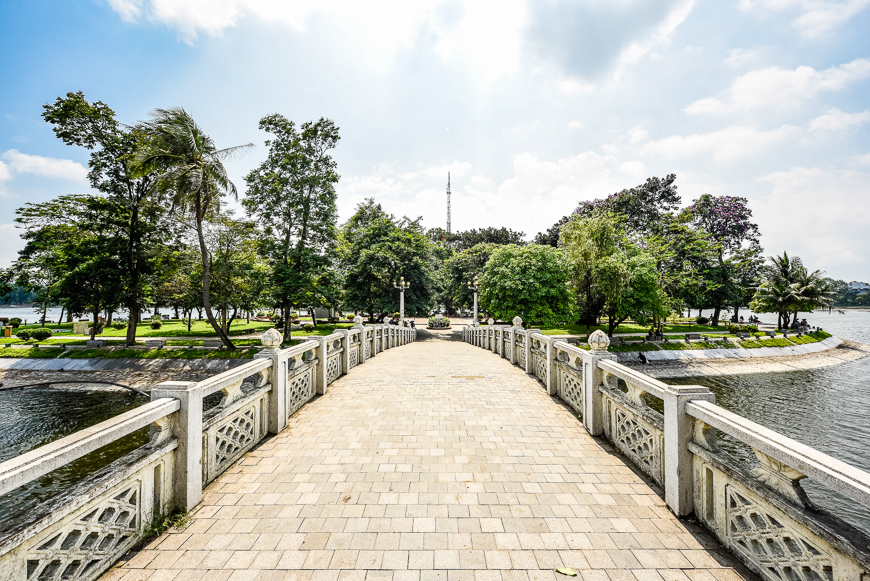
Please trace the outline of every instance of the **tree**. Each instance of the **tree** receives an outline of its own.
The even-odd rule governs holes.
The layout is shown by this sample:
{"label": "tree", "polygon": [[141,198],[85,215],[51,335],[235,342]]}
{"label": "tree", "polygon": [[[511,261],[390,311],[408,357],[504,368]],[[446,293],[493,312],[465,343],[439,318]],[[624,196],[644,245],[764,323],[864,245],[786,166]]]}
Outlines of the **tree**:
{"label": "tree", "polygon": [[[218,307],[220,326],[228,336],[231,323],[235,318],[242,303],[250,304],[256,301],[257,289],[260,288],[256,281],[258,266],[258,259],[254,237],[255,228],[252,222],[234,219],[232,212],[215,217],[205,224],[205,237],[209,252],[210,268],[212,275],[210,290],[212,302]],[[234,310],[230,314],[230,306]]]}
{"label": "tree", "polygon": [[307,122],[297,129],[294,123],[275,113],[261,119],[259,127],[275,136],[265,142],[269,149],[267,159],[245,177],[248,187],[243,204],[249,214],[255,216],[263,233],[260,250],[269,263],[276,302],[282,306],[285,316],[284,336],[289,340],[291,324],[289,314],[292,305],[303,304],[311,309],[312,320],[316,323],[313,308],[327,300],[335,285],[323,285],[328,279],[321,274],[330,269],[337,238],[337,217],[335,185],[338,181],[337,165],[329,153],[339,144],[339,130],[331,120],[322,118],[316,122]]}
{"label": "tree", "polygon": [[380,204],[375,203],[373,199],[367,199],[358,205],[355,213],[342,228],[339,247],[340,265],[344,282],[343,299],[345,306],[368,314],[371,321],[375,319],[375,314],[380,314],[380,320],[386,313],[396,311],[399,303],[398,291],[392,285],[402,277],[412,285],[405,292],[405,308],[407,313],[416,316],[426,315],[433,305],[434,265],[432,258],[432,246],[418,220],[398,219],[384,212]]}
{"label": "tree", "polygon": [[780,256],[770,257],[762,269],[762,280],[750,305],[756,313],[778,313],[778,328],[788,328],[798,317],[800,311],[811,312],[818,308],[826,308],[831,311],[835,297],[833,287],[820,271],[808,271],[799,257],[789,257],[786,251]]}
{"label": "tree", "polygon": [[192,214],[202,257],[203,271],[202,297],[204,309],[209,322],[226,347],[236,349],[214,317],[210,303],[211,262],[204,235],[204,224],[208,217],[219,212],[221,198],[225,195],[237,198],[237,189],[228,177],[222,161],[234,154],[253,146],[250,144],[218,150],[213,140],[200,128],[189,114],[182,108],[156,109],[150,121],[139,124],[143,137],[143,145],[135,152],[136,176],[143,176],[151,174],[155,176],[151,189],[156,195],[170,198],[173,208]]}
{"label": "tree", "polygon": [[570,287],[573,292],[581,314],[581,320],[588,326],[595,324],[600,314],[608,316],[608,334],[612,335],[621,323],[631,317],[638,322],[657,321],[668,313],[668,301],[659,279],[656,262],[652,255],[630,241],[624,229],[623,217],[615,215],[605,210],[599,210],[586,217],[575,215],[561,230],[561,244],[570,274]]}
{"label": "tree", "polygon": [[137,325],[147,289],[143,288],[143,278],[154,272],[167,231],[158,224],[166,213],[160,205],[151,203],[150,193],[154,184],[152,175],[148,172],[133,172],[132,161],[143,136],[140,128],[132,128],[117,121],[115,112],[101,101],[89,103],[82,92],[70,92],[64,97],[60,97],[52,104],[44,105],[43,118],[52,125],[56,136],[66,144],[82,147],[90,151],[88,179],[92,187],[113,203],[111,207],[112,216],[107,216],[117,227],[116,233],[124,242],[123,252],[119,253],[114,267],[121,277],[123,304],[129,314],[126,342],[129,346],[135,343]]}
{"label": "tree", "polygon": [[752,213],[745,198],[704,194],[685,211],[694,225],[704,232],[708,239],[718,245],[717,262],[708,272],[709,287],[708,298],[714,311],[711,323],[717,326],[722,311],[731,305],[735,310],[747,304],[757,283],[757,275],[762,262],[758,226],[751,221]]}
{"label": "tree", "polygon": [[483,243],[501,245],[511,244],[518,245],[524,245],[525,233],[505,227],[498,228],[492,227],[474,229],[452,233],[448,233],[440,228],[429,229],[429,239],[436,243],[442,243],[450,247],[457,253]]}
{"label": "tree", "polygon": [[518,315],[528,324],[535,323],[552,324],[567,321],[571,315],[571,303],[567,285],[566,267],[560,250],[548,246],[536,245],[503,245],[496,248],[489,259],[479,284],[481,306],[494,317],[503,320],[509,320]]}
{"label": "tree", "polygon": [[[652,177],[648,178],[645,183],[610,195],[606,198],[580,202],[572,214],[586,217],[601,211],[623,216],[625,231],[633,237],[640,237],[654,233],[663,217],[678,208],[681,200],[675,184],[676,174],[670,174],[664,178]],[[570,217],[566,215],[545,232],[538,234],[535,238],[535,244],[548,244],[555,247],[558,243],[560,230],[568,221]]]}
{"label": "tree", "polygon": [[459,253],[447,260],[442,271],[443,277],[443,302],[459,308],[469,308],[473,302],[473,292],[468,288],[468,284],[476,276],[480,277],[484,274],[488,260],[499,246],[495,244],[481,243]]}

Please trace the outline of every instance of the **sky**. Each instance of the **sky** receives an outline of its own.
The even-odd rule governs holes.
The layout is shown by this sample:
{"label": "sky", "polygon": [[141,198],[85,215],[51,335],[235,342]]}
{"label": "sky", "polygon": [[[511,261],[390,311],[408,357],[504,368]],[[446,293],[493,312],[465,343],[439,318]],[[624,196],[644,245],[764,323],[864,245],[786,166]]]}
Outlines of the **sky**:
{"label": "sky", "polygon": [[746,197],[760,227],[765,253],[799,255],[809,267],[849,281],[870,278],[870,0],[431,0],[401,1],[317,0],[44,0],[0,3],[0,269],[9,265],[22,245],[14,220],[16,207],[70,193],[87,192],[87,151],[62,144],[41,117],[42,106],[73,90],[112,106],[121,121],[132,125],[157,107],[183,106],[222,148],[251,142],[257,146],[226,165],[242,195],[245,175],[265,159],[267,134],[258,129],[259,118],[277,112],[298,123],[327,116],[340,127],[341,141],[334,153],[341,179],[337,187],[340,220],[346,220],[362,200],[371,196],[396,216],[422,217],[425,227],[446,226],[446,173],[452,173],[452,230],[504,225],[532,237],[572,211],[579,203],[643,183],[647,177],[674,173],[685,206],[704,193]]}

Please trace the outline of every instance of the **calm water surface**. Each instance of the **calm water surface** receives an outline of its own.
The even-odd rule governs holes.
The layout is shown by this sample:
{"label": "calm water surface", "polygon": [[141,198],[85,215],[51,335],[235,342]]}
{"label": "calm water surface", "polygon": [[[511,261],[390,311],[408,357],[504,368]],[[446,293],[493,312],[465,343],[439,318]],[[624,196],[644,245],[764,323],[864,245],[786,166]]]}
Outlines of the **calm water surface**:
{"label": "calm water surface", "polygon": [[[821,369],[783,373],[664,380],[674,384],[698,384],[708,386],[716,395],[717,403],[723,407],[861,469],[870,472],[870,357],[858,361]],[[824,488],[808,478],[801,482],[813,502],[870,534],[870,507],[859,506],[856,502]],[[847,311],[843,314],[814,313],[806,317],[812,325],[819,326],[838,337],[870,344],[870,311]],[[751,449],[726,441],[722,445],[723,449],[743,460],[756,463]],[[762,315],[762,320],[770,320],[770,315]]]}

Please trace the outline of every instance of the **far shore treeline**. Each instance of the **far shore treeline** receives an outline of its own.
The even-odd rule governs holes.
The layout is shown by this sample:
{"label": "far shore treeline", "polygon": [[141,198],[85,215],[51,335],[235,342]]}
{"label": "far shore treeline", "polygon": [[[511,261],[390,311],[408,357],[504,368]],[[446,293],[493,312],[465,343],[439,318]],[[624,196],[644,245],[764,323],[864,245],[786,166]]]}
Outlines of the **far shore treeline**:
{"label": "far shore treeline", "polygon": [[[65,144],[90,150],[88,179],[95,193],[63,195],[47,202],[26,204],[16,211],[25,246],[12,266],[0,274],[0,303],[30,301],[43,308],[60,304],[67,320],[81,316],[91,317],[93,333],[118,310],[128,313],[127,344],[134,344],[137,326],[153,308],[168,308],[186,320],[205,317],[226,346],[233,349],[227,330],[234,319],[260,312],[274,317],[288,339],[293,317],[320,308],[361,313],[371,321],[381,321],[399,306],[394,284],[401,276],[411,285],[405,294],[406,314],[422,317],[438,307],[450,315],[469,308],[473,297],[467,283],[478,276],[482,310],[503,322],[519,314],[527,324],[576,323],[594,325],[604,317],[611,333],[626,320],[652,325],[691,310],[712,310],[711,325],[738,315],[747,306],[757,313],[776,313],[780,327],[793,324],[801,313],[845,304],[870,305],[870,292],[855,298],[844,282],[831,280],[786,253],[764,258],[759,231],[744,197],[703,195],[684,207],[673,176],[648,178],[644,184],[580,204],[527,244],[524,233],[504,228],[484,228],[449,234],[441,228],[426,229],[419,218],[396,218],[373,199],[364,200],[346,223],[338,225],[336,185],[340,178],[332,153],[340,141],[339,126],[325,118],[298,124],[277,113],[263,117],[258,126],[269,134],[265,158],[246,178],[243,196],[229,179],[222,162],[233,156],[250,154],[251,144],[218,145],[184,108],[155,109],[147,120],[126,124],[108,105],[71,92],[44,107],[43,118]],[[245,214],[240,217],[225,207],[226,199],[240,199]]]}

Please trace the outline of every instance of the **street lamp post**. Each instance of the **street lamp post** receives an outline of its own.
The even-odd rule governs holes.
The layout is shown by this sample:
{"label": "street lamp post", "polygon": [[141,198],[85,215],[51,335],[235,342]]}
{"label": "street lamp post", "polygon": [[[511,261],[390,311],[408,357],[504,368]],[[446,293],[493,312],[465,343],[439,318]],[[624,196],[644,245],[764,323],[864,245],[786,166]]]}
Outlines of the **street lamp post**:
{"label": "street lamp post", "polygon": [[473,323],[472,323],[475,327],[479,325],[478,320],[478,278],[475,274],[473,281],[467,283],[468,287],[473,293]]}
{"label": "street lamp post", "polygon": [[404,321],[404,291],[410,287],[410,283],[405,283],[404,277],[400,277],[399,283],[394,283],[394,288],[400,289],[400,320]]}

